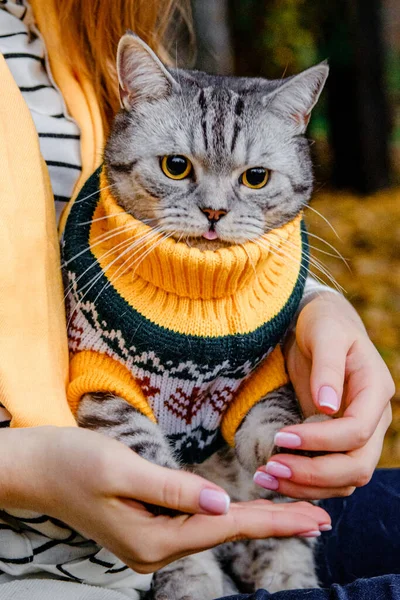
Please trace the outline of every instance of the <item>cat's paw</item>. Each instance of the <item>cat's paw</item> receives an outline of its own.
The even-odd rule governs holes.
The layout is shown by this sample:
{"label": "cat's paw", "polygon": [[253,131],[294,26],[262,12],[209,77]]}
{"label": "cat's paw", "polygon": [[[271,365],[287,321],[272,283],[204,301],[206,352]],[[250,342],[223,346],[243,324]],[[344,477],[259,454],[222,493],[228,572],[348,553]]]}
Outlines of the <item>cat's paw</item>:
{"label": "cat's paw", "polygon": [[224,590],[224,576],[212,552],[207,551],[181,559],[163,568],[154,575],[149,599],[154,600],[211,600],[223,596]]}
{"label": "cat's paw", "polygon": [[[315,539],[309,538],[288,538],[286,539],[275,539],[271,551],[262,553],[253,566],[254,572],[254,581],[256,589],[260,588],[266,589],[271,593],[279,592],[284,590],[318,588],[319,586],[316,574],[314,555]],[[263,542],[259,542],[261,547]]]}
{"label": "cat's paw", "polygon": [[249,411],[237,432],[235,436],[235,446],[237,458],[242,466],[253,474],[259,466],[266,464],[273,453],[277,450],[274,443],[275,435],[285,426],[302,422],[297,401],[292,387],[288,385],[277,389],[267,395]]}

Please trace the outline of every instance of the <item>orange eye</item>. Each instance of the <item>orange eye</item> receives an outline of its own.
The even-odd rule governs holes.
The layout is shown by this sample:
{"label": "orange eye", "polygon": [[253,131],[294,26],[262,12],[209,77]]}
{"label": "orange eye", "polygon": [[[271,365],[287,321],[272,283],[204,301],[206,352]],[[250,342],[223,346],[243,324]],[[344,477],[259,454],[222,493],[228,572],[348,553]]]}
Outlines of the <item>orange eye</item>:
{"label": "orange eye", "polygon": [[268,182],[270,175],[270,171],[262,167],[255,167],[245,171],[241,176],[239,180],[242,184],[251,189],[260,189],[264,187]]}
{"label": "orange eye", "polygon": [[187,178],[191,174],[193,167],[191,161],[186,157],[182,155],[167,155],[162,158],[160,162],[161,169],[166,176],[174,180],[181,180]]}

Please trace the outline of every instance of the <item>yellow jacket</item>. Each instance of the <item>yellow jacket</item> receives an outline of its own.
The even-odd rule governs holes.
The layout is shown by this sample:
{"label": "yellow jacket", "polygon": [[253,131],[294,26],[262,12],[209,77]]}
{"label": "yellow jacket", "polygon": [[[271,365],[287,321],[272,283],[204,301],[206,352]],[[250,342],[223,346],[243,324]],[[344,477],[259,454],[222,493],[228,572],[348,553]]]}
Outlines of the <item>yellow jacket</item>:
{"label": "yellow jacket", "polygon": [[[2,56],[0,55],[0,270],[0,401],[12,414],[12,427],[44,425],[76,425],[66,399],[66,387],[68,379],[68,352],[59,257],[59,248],[53,198],[46,166],[40,152],[38,137],[27,106]],[[81,133],[82,174],[76,185],[76,192],[99,164],[103,142],[102,124],[94,92],[89,82],[73,73],[64,60],[55,8],[52,0],[30,0],[37,24],[46,44],[53,76],[66,102],[69,112],[79,125]]]}

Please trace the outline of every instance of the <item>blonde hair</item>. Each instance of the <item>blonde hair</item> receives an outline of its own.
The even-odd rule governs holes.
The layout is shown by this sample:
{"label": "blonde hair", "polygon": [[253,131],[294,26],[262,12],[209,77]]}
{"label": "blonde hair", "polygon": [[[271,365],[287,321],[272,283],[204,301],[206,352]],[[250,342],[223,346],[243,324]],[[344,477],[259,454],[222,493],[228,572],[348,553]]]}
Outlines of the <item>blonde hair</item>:
{"label": "blonde hair", "polygon": [[190,0],[55,0],[56,8],[59,16],[65,53],[74,69],[85,74],[92,81],[100,107],[105,133],[107,133],[112,118],[119,108],[118,85],[115,64],[116,52],[119,39],[129,29],[136,33],[168,62],[168,52],[174,42],[181,25],[184,24],[192,39]]}

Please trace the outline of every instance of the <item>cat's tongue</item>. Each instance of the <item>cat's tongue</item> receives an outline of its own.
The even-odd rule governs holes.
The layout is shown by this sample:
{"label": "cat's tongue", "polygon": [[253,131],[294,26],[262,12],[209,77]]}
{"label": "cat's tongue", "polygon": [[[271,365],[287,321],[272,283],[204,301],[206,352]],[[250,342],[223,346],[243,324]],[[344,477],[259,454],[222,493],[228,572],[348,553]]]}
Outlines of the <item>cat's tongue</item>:
{"label": "cat's tongue", "polygon": [[212,230],[210,230],[204,233],[203,232],[203,237],[208,240],[214,240],[218,238],[218,236],[216,232]]}

